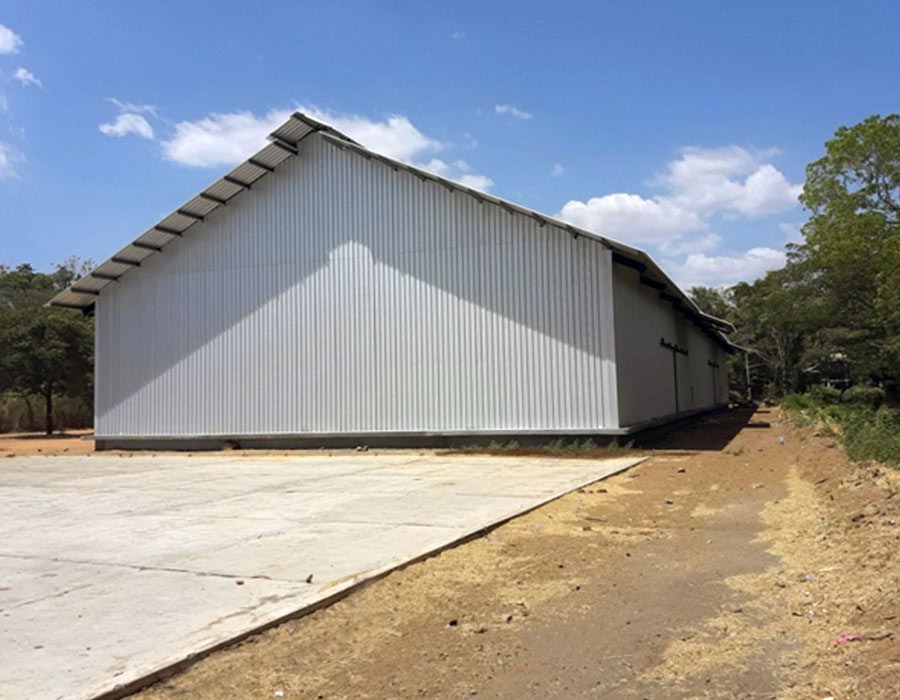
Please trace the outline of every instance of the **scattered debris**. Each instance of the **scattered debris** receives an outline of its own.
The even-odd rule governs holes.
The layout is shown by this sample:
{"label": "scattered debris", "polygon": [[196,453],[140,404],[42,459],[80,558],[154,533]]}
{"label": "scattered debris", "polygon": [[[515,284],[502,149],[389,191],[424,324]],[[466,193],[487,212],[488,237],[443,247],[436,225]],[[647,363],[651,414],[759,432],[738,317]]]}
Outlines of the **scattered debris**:
{"label": "scattered debris", "polygon": [[356,447],[356,451],[359,452],[367,452],[370,448],[366,445],[360,445]]}
{"label": "scattered debris", "polygon": [[244,585],[244,581],[239,579],[235,581],[236,585],[240,585],[238,586]]}
{"label": "scattered debris", "polygon": [[777,442],[778,440],[778,444],[783,446],[784,445],[786,444],[786,440],[784,436],[779,436]]}
{"label": "scattered debris", "polygon": [[836,641],[836,645],[840,646],[847,643],[855,641],[860,641],[865,639],[865,635],[853,634],[841,634]]}
{"label": "scattered debris", "polygon": [[311,584],[313,580],[313,574],[309,574],[305,581],[307,584]]}

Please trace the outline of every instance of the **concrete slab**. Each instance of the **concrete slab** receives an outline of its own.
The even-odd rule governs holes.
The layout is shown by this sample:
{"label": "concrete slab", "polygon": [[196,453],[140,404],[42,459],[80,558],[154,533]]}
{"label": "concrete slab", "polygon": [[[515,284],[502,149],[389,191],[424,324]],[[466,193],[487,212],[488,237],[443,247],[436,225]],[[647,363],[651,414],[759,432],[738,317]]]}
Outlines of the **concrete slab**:
{"label": "concrete slab", "polygon": [[379,455],[256,457],[222,455],[42,457],[4,459],[0,469],[0,698],[83,699],[120,694],[151,674],[310,607],[379,574],[640,461],[634,457],[599,461],[467,456]]}

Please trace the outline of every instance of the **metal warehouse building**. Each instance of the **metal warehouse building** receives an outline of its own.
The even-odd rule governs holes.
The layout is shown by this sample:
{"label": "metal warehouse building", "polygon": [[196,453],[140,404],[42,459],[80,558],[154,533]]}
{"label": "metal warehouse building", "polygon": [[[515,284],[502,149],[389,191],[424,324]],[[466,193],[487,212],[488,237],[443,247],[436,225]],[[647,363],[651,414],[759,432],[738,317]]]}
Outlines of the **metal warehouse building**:
{"label": "metal warehouse building", "polygon": [[727,402],[728,324],[702,312],[643,252],[372,152],[326,125],[297,112],[270,136],[271,143],[147,231],[50,302],[53,306],[77,308],[96,316],[95,431],[98,447],[217,447],[227,440],[246,446],[318,444],[336,438],[370,443],[425,441],[435,436],[618,435]]}

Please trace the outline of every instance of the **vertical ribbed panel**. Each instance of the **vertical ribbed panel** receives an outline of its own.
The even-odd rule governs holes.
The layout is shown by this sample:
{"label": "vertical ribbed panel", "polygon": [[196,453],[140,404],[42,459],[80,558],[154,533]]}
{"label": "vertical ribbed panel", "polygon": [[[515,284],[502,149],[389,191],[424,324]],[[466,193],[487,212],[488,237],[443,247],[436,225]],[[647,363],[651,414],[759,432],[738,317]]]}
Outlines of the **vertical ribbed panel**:
{"label": "vertical ribbed panel", "polygon": [[611,289],[609,253],[600,242],[571,235],[501,208],[336,147],[313,135],[302,142],[301,152],[255,186],[251,194],[237,198],[103,293],[97,304],[97,433],[101,435],[160,436],[341,433],[356,432],[562,430],[616,427],[614,417],[604,415],[602,337],[609,338],[611,303],[600,292]]}
{"label": "vertical ribbed panel", "polygon": [[[616,264],[613,269],[615,313],[615,330],[617,386],[620,425],[629,426],[676,413],[675,375],[672,350],[659,345],[661,338],[689,351],[687,355],[676,353],[678,388],[678,412],[686,412],[728,402],[727,360],[725,350],[689,321],[668,302],[661,299],[658,290],[640,283],[639,272]],[[718,364],[718,368],[710,366],[710,362]]]}

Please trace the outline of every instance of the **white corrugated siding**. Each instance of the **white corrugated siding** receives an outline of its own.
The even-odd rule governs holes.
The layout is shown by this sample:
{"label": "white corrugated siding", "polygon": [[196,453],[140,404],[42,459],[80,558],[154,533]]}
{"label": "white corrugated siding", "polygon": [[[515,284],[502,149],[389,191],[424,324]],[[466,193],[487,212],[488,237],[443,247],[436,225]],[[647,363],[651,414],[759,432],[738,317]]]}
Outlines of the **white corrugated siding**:
{"label": "white corrugated siding", "polygon": [[[668,302],[661,299],[658,290],[640,283],[640,275],[636,270],[616,265],[614,269],[615,326],[619,412],[619,422],[625,427],[676,414],[675,377],[673,351],[660,345],[661,338],[689,351],[687,356],[675,352],[678,369],[678,414],[728,402],[726,354],[721,346],[687,320]],[[710,362],[717,364],[718,368],[710,366]]]}
{"label": "white corrugated siding", "polygon": [[604,397],[604,373],[614,377],[611,313],[610,253],[599,242],[571,235],[471,197],[328,144],[319,136],[305,139],[299,153],[253,187],[252,195],[234,199],[103,293],[97,303],[97,435],[140,436],[241,435],[433,431],[588,430],[616,426],[614,392]]}

